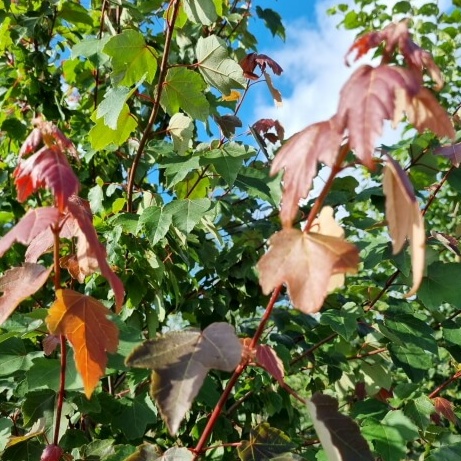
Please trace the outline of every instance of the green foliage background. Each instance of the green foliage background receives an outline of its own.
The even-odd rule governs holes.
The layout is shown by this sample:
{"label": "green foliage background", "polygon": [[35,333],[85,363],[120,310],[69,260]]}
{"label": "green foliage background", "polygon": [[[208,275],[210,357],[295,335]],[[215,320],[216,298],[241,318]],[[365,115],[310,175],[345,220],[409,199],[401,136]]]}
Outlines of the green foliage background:
{"label": "green foliage background", "polygon": [[[251,104],[251,89],[237,64],[247,53],[257,50],[257,41],[247,28],[251,18],[260,18],[275,36],[285,37],[281,18],[271,10],[223,0],[185,0],[177,17],[168,56],[169,68],[164,76],[159,74],[166,45],[164,27],[166,4],[160,0],[121,2],[92,1],[89,9],[73,1],[0,1],[0,226],[3,234],[31,207],[50,202],[46,193],[36,195],[22,206],[16,201],[12,178],[20,147],[31,128],[31,121],[38,113],[55,122],[79,149],[82,163],[73,165],[82,184],[81,196],[89,200],[98,233],[127,292],[125,308],[117,319],[121,340],[118,353],[110,357],[106,376],[89,402],[83,395],[71,353],[68,357],[67,388],[60,445],[76,460],[127,460],[144,441],[164,450],[174,446],[195,447],[209,415],[221,395],[229,373],[212,371],[175,439],[168,434],[157,409],[148,396],[148,370],[128,369],[123,360],[144,338],[153,338],[159,332],[191,325],[202,329],[213,322],[226,321],[235,326],[240,336],[253,336],[268,298],[261,293],[255,268],[269,236],[279,229],[280,178],[269,178],[269,160],[245,138],[221,136],[213,117],[237,113],[241,102],[221,99],[235,89],[241,92],[244,104]],[[417,296],[408,300],[401,297],[411,280],[409,251],[393,256],[383,219],[384,205],[379,168],[359,181],[352,175],[337,179],[326,202],[340,212],[348,239],[360,246],[362,261],[358,276],[348,277],[345,287],[328,296],[320,314],[310,317],[291,308],[286,294],[279,301],[263,338],[283,360],[289,384],[305,397],[321,390],[338,398],[341,411],[355,418],[378,459],[446,461],[461,456],[459,424],[435,413],[436,396],[452,401],[456,415],[461,401],[458,373],[461,359],[461,301],[459,256],[428,234],[432,231],[460,237],[459,200],[461,173],[431,151],[441,142],[430,134],[415,135],[409,130],[402,142],[387,148],[407,169],[425,213],[427,234],[427,271]],[[25,302],[0,329],[0,448],[4,460],[37,460],[51,436],[59,374],[59,355],[44,356],[45,314],[54,298],[50,285]],[[306,411],[261,368],[251,367],[243,375],[215,427],[205,459],[234,460],[238,455],[235,448],[222,445],[250,439],[250,431],[263,421],[287,435],[286,449],[306,460],[325,460]],[[331,9],[343,27],[361,32],[381,28],[392,20],[410,16],[416,41],[433,54],[447,81],[439,98],[449,113],[455,114],[459,103],[459,62],[461,10],[456,0],[448,12],[440,12],[435,1],[417,7],[406,1],[397,1],[390,15],[384,1],[357,0],[354,9],[343,3]],[[111,295],[102,276],[90,276],[79,289],[111,305]],[[18,244],[0,260],[1,272],[23,261],[24,249]],[[141,142],[146,142],[130,190],[129,177]],[[165,81],[155,120],[151,120],[160,78]],[[178,134],[170,137],[171,119],[181,112]],[[302,208],[307,213],[315,199],[310,199]],[[10,436],[22,438],[6,448]]]}

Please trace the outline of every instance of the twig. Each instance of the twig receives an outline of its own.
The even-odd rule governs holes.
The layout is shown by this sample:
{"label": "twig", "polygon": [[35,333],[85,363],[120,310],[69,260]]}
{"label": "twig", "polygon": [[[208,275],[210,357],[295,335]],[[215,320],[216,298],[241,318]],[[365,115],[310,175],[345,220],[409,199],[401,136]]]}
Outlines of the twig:
{"label": "twig", "polygon": [[440,385],[430,394],[429,394],[428,398],[431,399],[435,398],[438,394],[452,383],[461,377],[461,371],[458,371],[452,376],[447,380]]}

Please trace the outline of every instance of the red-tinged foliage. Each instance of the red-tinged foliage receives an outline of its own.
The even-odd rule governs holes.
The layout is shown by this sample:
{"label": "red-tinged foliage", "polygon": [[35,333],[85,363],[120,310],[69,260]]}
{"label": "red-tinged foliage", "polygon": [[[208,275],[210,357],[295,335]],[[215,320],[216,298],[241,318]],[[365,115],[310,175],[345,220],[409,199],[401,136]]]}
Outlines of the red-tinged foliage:
{"label": "red-tinged foliage", "polygon": [[44,450],[41,456],[40,461],[59,461],[64,452],[62,448],[56,445],[48,445]]}
{"label": "red-tinged foliage", "polygon": [[419,92],[420,86],[418,78],[410,71],[396,67],[386,66],[373,67],[366,65],[356,70],[341,90],[338,111],[338,124],[341,130],[346,129],[349,135],[349,144],[363,164],[370,168],[374,167],[372,157],[377,139],[382,133],[384,120],[396,121],[401,119],[401,114],[396,118],[396,95],[398,90],[402,91],[411,98]]}
{"label": "red-tinged foliage", "polygon": [[20,243],[24,245],[28,245],[39,235],[46,230],[51,234],[50,226],[57,224],[60,217],[60,213],[56,208],[48,207],[36,208],[38,209],[29,210],[23,218],[4,236],[0,240],[0,257],[16,242]]}
{"label": "red-tinged foliage", "polygon": [[0,290],[3,294],[0,298],[0,325],[6,320],[21,302],[33,294],[44,285],[48,278],[51,270],[37,264],[26,263],[21,267],[14,267],[8,270],[0,279]]}
{"label": "red-tinged foliage", "polygon": [[51,190],[55,197],[57,208],[63,212],[69,198],[78,192],[80,186],[78,179],[69,164],[65,156],[58,145],[54,145],[50,147],[44,147],[34,154],[25,160],[21,160],[13,174],[17,191],[17,197],[20,202],[24,201],[33,193],[39,189],[45,187]]}
{"label": "red-tinged foliage", "polygon": [[254,73],[255,68],[258,66],[263,73],[268,65],[275,75],[280,75],[284,71],[279,64],[267,55],[263,54],[250,53],[245,56],[240,62],[240,66],[242,67],[245,77],[252,80],[256,80],[260,77]]}
{"label": "red-tinged foliage", "polygon": [[116,305],[116,312],[119,312],[123,304],[124,296],[124,288],[122,282],[110,267],[107,261],[107,256],[105,248],[100,242],[92,222],[91,213],[87,202],[77,197],[73,197],[68,204],[68,208],[69,218],[75,222],[74,232],[72,236],[77,237],[77,258],[81,274],[88,275],[93,273],[97,270],[100,270],[101,274],[106,278],[111,286],[114,293]]}
{"label": "red-tinged foliage", "polygon": [[256,363],[263,368],[280,383],[284,383],[284,376],[285,374],[283,362],[281,360],[278,356],[274,349],[267,345],[258,345],[256,349]]}
{"label": "red-tinged foliage", "polygon": [[370,50],[385,42],[384,51],[384,62],[388,62],[393,53],[398,49],[404,57],[409,67],[414,69],[420,75],[425,68],[436,84],[435,90],[440,90],[443,86],[443,79],[440,70],[434,61],[431,54],[418,46],[411,38],[406,20],[396,23],[389,24],[386,28],[380,31],[374,31],[364,34],[355,41],[346,54],[346,62],[348,65],[347,58],[353,51],[357,51],[354,60],[356,61]]}
{"label": "red-tinged foliage", "polygon": [[60,344],[60,336],[58,335],[48,334],[44,339],[42,343],[44,354],[48,356],[52,354]]}
{"label": "red-tinged foliage", "polygon": [[457,169],[461,163],[461,143],[456,143],[454,144],[445,146],[441,146],[435,149],[434,150],[434,154],[442,156],[448,158]]}
{"label": "red-tinged foliage", "polygon": [[[284,129],[278,120],[268,119],[260,119],[252,125],[252,129],[257,133],[262,135],[262,137],[268,140],[272,143],[276,143],[278,141],[283,141],[284,137]],[[270,130],[274,130],[275,134],[270,132]]]}
{"label": "red-tinged foliage", "polygon": [[283,169],[285,170],[283,181],[283,193],[280,217],[284,227],[290,227],[297,213],[299,200],[306,197],[312,186],[312,182],[317,173],[318,161],[330,166],[334,164],[342,139],[342,135],[337,127],[336,118],[331,119],[311,125],[293,136],[284,144],[277,154],[272,164],[270,175],[274,175]]}
{"label": "red-tinged foliage", "polygon": [[433,401],[436,413],[444,417],[457,426],[459,424],[459,420],[454,411],[454,407],[453,403],[446,399],[442,397],[434,397]]}
{"label": "red-tinged foliage", "polygon": [[413,285],[407,296],[412,296],[417,290],[421,282],[424,270],[425,250],[425,234],[423,218],[411,184],[406,174],[395,160],[388,156],[383,179],[383,189],[386,196],[386,217],[393,243],[393,250],[394,254],[398,253],[402,248],[407,238],[410,242],[413,274]]}
{"label": "red-tinged foliage", "polygon": [[118,327],[106,317],[110,312],[100,302],[93,298],[69,289],[56,290],[56,300],[49,310],[46,322],[50,333],[57,335],[65,335],[73,347],[77,369],[82,378],[86,396],[90,397],[99,380],[104,374],[107,361],[107,352],[115,353],[118,346]]}
{"label": "red-tinged foliage", "polygon": [[41,130],[38,128],[34,128],[28,136],[22,145],[19,152],[19,157],[27,156],[38,149],[42,143],[43,139]]}

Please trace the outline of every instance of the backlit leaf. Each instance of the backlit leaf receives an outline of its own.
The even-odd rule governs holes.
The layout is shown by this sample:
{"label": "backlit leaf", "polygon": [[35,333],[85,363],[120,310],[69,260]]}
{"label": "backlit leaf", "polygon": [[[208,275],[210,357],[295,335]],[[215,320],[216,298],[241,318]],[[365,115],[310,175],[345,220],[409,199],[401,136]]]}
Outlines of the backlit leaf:
{"label": "backlit leaf", "polygon": [[335,119],[313,124],[291,137],[278,152],[271,166],[271,176],[284,169],[282,202],[280,216],[284,227],[290,227],[297,213],[299,200],[306,197],[312,186],[312,180],[316,176],[318,162],[322,162],[330,166],[334,163],[343,136],[338,130]]}
{"label": "backlit leaf", "polygon": [[44,147],[34,154],[26,159],[21,161],[13,173],[17,190],[17,197],[20,202],[24,201],[33,193],[39,189],[45,187],[52,191],[58,208],[63,211],[70,196],[77,193],[80,187],[78,179],[69,164],[66,157],[62,152],[60,146],[56,145],[48,147]]}
{"label": "backlit leaf", "polygon": [[411,184],[406,174],[395,160],[388,156],[383,179],[383,189],[386,196],[386,217],[388,224],[390,234],[392,238],[394,254],[399,252],[402,248],[407,238],[409,239],[411,249],[413,276],[413,286],[406,296],[412,296],[417,290],[421,282],[424,270],[425,244],[426,239],[425,235],[423,218]]}
{"label": "backlit leaf", "polygon": [[104,375],[107,362],[107,352],[115,353],[118,345],[118,330],[114,323],[107,318],[108,310],[100,302],[93,298],[68,289],[56,290],[56,300],[49,310],[46,322],[50,333],[65,335],[72,345],[77,369],[82,378],[86,396],[90,397],[100,378]]}
{"label": "backlit leaf", "polygon": [[200,389],[208,372],[212,368],[232,372],[240,361],[242,348],[232,326],[226,323],[212,323],[202,332],[194,330],[172,332],[155,339],[146,341],[129,355],[126,360],[126,365],[135,367],[148,368],[153,370],[151,381],[151,394],[159,406],[162,415],[172,435],[176,434],[180,423]]}
{"label": "backlit leaf", "polygon": [[5,235],[0,240],[0,257],[16,242],[20,243],[24,245],[29,245],[35,237],[51,226],[58,223],[60,215],[59,211],[53,207],[43,207],[41,208],[33,209],[29,210],[13,228]]}
{"label": "backlit leaf", "polygon": [[203,79],[198,73],[184,67],[175,67],[168,70],[163,87],[160,101],[162,106],[169,115],[173,116],[181,109],[189,115],[193,119],[206,120],[209,112],[209,104],[204,94],[206,85]]}
{"label": "backlit leaf", "polygon": [[338,411],[338,401],[328,395],[316,392],[307,402],[307,406],[317,433],[324,449],[327,455],[328,461],[373,461],[374,458],[369,448],[367,443],[360,433],[360,429],[354,420]]}
{"label": "backlit leaf", "polygon": [[139,226],[143,226],[147,232],[147,238],[151,241],[152,245],[156,245],[159,241],[165,237],[172,223],[172,214],[164,209],[163,207],[155,206],[151,206],[144,209],[139,219],[138,230]]}
{"label": "backlit leaf", "polygon": [[14,310],[22,301],[38,291],[47,280],[51,271],[51,268],[48,269],[38,264],[26,263],[21,267],[14,267],[6,271],[0,279],[0,290],[3,294],[0,298],[0,325],[7,319]]}
{"label": "backlit leaf", "polygon": [[[286,434],[280,430],[271,426],[267,423],[262,423],[250,430],[250,437],[249,441],[243,440],[237,449],[240,460],[245,461],[259,461],[277,459],[281,455],[288,452],[294,448],[294,445]],[[289,456],[286,460],[299,458]]]}
{"label": "backlit leaf", "polygon": [[168,131],[171,135],[173,140],[174,149],[179,155],[183,155],[188,148],[189,147],[189,143],[193,136],[194,128],[193,120],[189,117],[181,113],[177,113],[171,117],[168,126]]}
{"label": "backlit leaf", "polygon": [[169,203],[164,207],[164,210],[172,215],[173,222],[179,229],[187,234],[190,233],[199,222],[205,213],[210,209],[211,201],[206,198],[199,199],[189,200],[191,199],[176,200]]}
{"label": "backlit leaf", "polygon": [[284,379],[284,366],[282,360],[278,356],[274,349],[267,345],[261,345],[261,344],[256,347],[256,363],[267,371],[279,382],[283,383]]}
{"label": "backlit leaf", "polygon": [[455,143],[455,144],[444,146],[438,147],[434,150],[434,154],[440,155],[449,159],[454,166],[458,168],[461,163],[461,143]]}
{"label": "backlit leaf", "polygon": [[110,56],[113,70],[110,76],[116,84],[128,87],[136,83],[146,74],[148,83],[153,82],[157,68],[157,54],[154,49],[146,44],[142,33],[132,29],[128,29],[110,38],[103,49],[104,53]]}
{"label": "backlit leaf", "polygon": [[242,69],[237,62],[228,57],[225,41],[215,35],[211,35],[205,38],[200,37],[197,42],[196,53],[198,61],[197,65],[205,80],[209,85],[215,88],[225,95],[229,95],[232,89],[240,88],[244,88],[246,84]]}
{"label": "backlit leaf", "polygon": [[[317,312],[321,307],[329,289],[337,288],[342,282],[342,273],[347,272],[355,272],[359,261],[358,252],[355,246],[346,241],[341,237],[312,232],[305,233],[298,230],[289,228],[274,234],[269,241],[269,251],[259,260],[258,267],[260,275],[260,284],[265,294],[269,294],[272,290],[283,283],[287,285],[289,296],[294,306],[305,313]],[[341,273],[341,279],[331,278]]]}
{"label": "backlit leaf", "polygon": [[211,24],[216,21],[217,17],[217,13],[213,0],[184,0],[183,7],[186,14],[189,20],[195,23],[202,24],[206,26]]}
{"label": "backlit leaf", "polygon": [[443,416],[447,419],[454,424],[459,425],[459,420],[457,416],[454,411],[454,406],[452,402],[442,397],[437,396],[433,400],[435,410],[438,414]]}

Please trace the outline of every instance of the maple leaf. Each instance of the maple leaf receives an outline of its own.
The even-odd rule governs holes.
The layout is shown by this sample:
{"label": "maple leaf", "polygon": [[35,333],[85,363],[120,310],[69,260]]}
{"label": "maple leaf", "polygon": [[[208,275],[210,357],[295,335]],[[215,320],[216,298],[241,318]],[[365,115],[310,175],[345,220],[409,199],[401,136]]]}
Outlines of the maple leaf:
{"label": "maple leaf", "polygon": [[107,359],[107,352],[115,354],[118,344],[118,329],[114,323],[107,318],[109,311],[103,304],[93,298],[69,289],[58,289],[56,293],[56,300],[50,308],[46,321],[49,330],[51,334],[65,335],[73,347],[77,370],[81,376],[84,385],[85,395],[89,399],[100,378],[104,375]]}
{"label": "maple leaf", "polygon": [[[262,134],[267,139],[274,144],[277,141],[283,141],[284,137],[284,129],[278,120],[268,119],[260,119],[251,126],[254,132]],[[269,130],[275,129],[276,136],[275,140],[268,137]]]}
{"label": "maple leaf", "polygon": [[265,72],[266,67],[269,66],[275,75],[280,75],[284,71],[278,63],[268,56],[264,54],[257,54],[253,52],[248,54],[240,61],[240,65],[244,72],[245,77],[256,81],[259,77],[254,71],[257,65],[260,68],[262,72]]}
{"label": "maple leaf", "polygon": [[293,136],[284,144],[278,152],[272,164],[271,175],[276,175],[280,170],[285,169],[283,180],[283,192],[280,216],[284,227],[290,227],[293,220],[297,213],[299,200],[306,197],[312,186],[313,179],[317,173],[317,162],[323,162],[329,166],[333,166],[342,139],[342,135],[337,126],[335,117],[325,121],[319,122],[309,126]]}
{"label": "maple leaf", "polygon": [[110,267],[107,261],[107,256],[105,248],[99,240],[93,225],[88,203],[75,196],[68,203],[68,219],[73,220],[73,227],[69,222],[69,228],[72,235],[62,235],[68,238],[73,237],[77,237],[77,259],[81,274],[88,275],[100,270],[101,274],[106,278],[111,286],[114,293],[116,305],[116,312],[119,312],[123,304],[124,296],[124,288],[122,282]]}
{"label": "maple leaf", "polygon": [[6,271],[0,279],[0,290],[3,294],[0,298],[0,325],[5,321],[22,301],[30,296],[40,289],[44,285],[48,278],[52,268],[48,269],[38,264],[26,263],[21,267],[14,267]]}
{"label": "maple leaf", "polygon": [[20,243],[24,245],[29,245],[37,235],[40,235],[43,231],[48,229],[52,236],[50,226],[58,222],[60,215],[59,211],[53,207],[43,207],[28,211],[12,229],[0,239],[0,257],[16,242]]}
{"label": "maple leaf", "polygon": [[461,163],[461,143],[456,143],[454,144],[445,146],[441,146],[434,149],[434,154],[442,156],[448,158],[454,166],[458,168]]}
{"label": "maple leaf", "polygon": [[285,374],[283,362],[281,360],[278,356],[274,349],[267,345],[261,345],[261,344],[256,347],[256,351],[255,355],[256,363],[263,368],[270,374],[279,382],[283,384],[284,382],[284,374]]}
{"label": "maple leaf", "polygon": [[37,152],[25,160],[21,160],[13,174],[17,191],[17,197],[20,202],[24,201],[33,193],[39,189],[45,187],[51,190],[54,194],[57,206],[60,211],[63,211],[70,196],[77,193],[79,189],[79,181],[61,150],[60,146],[56,145],[49,146],[51,147],[44,146]]}
{"label": "maple leaf", "polygon": [[[271,236],[269,243],[269,251],[258,261],[259,281],[263,291],[267,295],[275,288],[283,283],[287,285],[289,295],[294,306],[303,312],[308,313],[315,313],[321,308],[329,288],[338,286],[338,281],[331,282],[331,276],[346,272],[355,273],[359,260],[358,251],[356,247],[341,237],[326,235],[315,232],[302,232],[296,229],[287,228]],[[321,215],[319,221],[323,220]],[[328,209],[325,214],[329,213]]]}
{"label": "maple leaf", "polygon": [[399,89],[396,90],[396,104],[394,122],[401,119],[402,112],[405,112],[410,123],[412,123],[419,132],[424,132],[427,128],[440,137],[446,136],[453,139],[455,138],[455,131],[449,117],[444,109],[440,105],[436,99],[428,89],[421,87],[418,93],[414,95],[408,94],[405,90]]}
{"label": "maple leaf", "polygon": [[396,121],[396,91],[400,90],[410,98],[418,93],[420,89],[420,83],[417,77],[412,72],[402,68],[387,66],[372,67],[366,64],[355,71],[341,90],[338,112],[338,123],[341,130],[347,128],[349,135],[349,144],[363,164],[369,168],[373,167],[372,156],[376,139],[381,135],[384,120]]}
{"label": "maple leaf", "polygon": [[459,425],[459,420],[454,411],[453,403],[446,399],[441,397],[435,397],[433,400],[436,413],[443,416],[455,425]]}
{"label": "maple leaf", "polygon": [[21,147],[19,153],[19,157],[25,156],[37,150],[42,143],[43,138],[42,137],[42,131],[38,128],[34,128],[31,132],[27,137]]}
{"label": "maple leaf", "polygon": [[410,243],[413,274],[413,285],[410,291],[406,296],[412,296],[417,290],[420,284],[424,272],[425,239],[424,222],[411,184],[406,174],[397,162],[388,155],[385,168],[383,182],[383,188],[386,199],[386,216],[392,241],[394,254],[399,253],[408,237]]}

